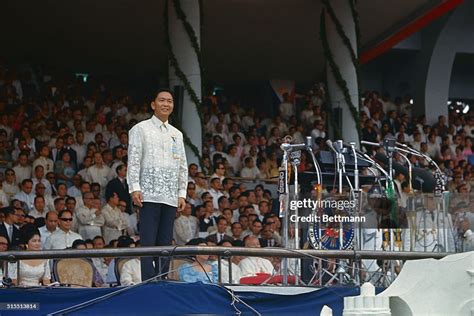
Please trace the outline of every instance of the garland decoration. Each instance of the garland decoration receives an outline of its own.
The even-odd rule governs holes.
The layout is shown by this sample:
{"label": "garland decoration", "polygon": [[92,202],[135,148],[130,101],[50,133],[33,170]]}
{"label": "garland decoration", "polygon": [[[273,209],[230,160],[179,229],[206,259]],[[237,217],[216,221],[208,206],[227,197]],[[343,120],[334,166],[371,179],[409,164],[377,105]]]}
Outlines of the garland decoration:
{"label": "garland decoration", "polygon": [[[353,104],[350,95],[346,82],[341,75],[340,70],[334,59],[328,43],[326,32],[325,17],[325,10],[323,9],[321,14],[320,23],[320,38],[322,43],[323,49],[324,54],[326,58],[331,69],[333,75],[337,84],[343,92],[344,98],[356,123],[356,128],[359,134],[360,139],[360,131],[358,127],[359,119],[359,114],[356,108]],[[335,119],[333,117],[333,122]]]}
{"label": "garland decoration", "polygon": [[[335,61],[328,42],[326,30],[325,13],[325,9],[323,8],[320,19],[320,38],[322,43],[324,55],[327,61],[337,84],[341,90],[344,96],[345,101],[348,106],[354,120],[356,124],[356,129],[358,133],[360,140],[359,118],[359,114],[357,109],[353,103],[347,86],[347,82],[343,78],[339,68]],[[357,71],[358,62],[354,52],[347,37],[343,32],[342,26],[334,15],[331,19],[338,22],[334,22],[336,26],[336,29],[338,24],[341,28],[343,34],[341,37],[345,43],[344,38],[347,38],[348,48],[351,54],[352,60]],[[324,4],[331,8],[328,11],[329,15],[332,16],[330,12],[334,13],[327,0],[322,0]],[[337,130],[339,129],[336,122],[334,117],[332,117],[333,124],[336,123],[335,128]]]}
{"label": "garland decoration", "polygon": [[[202,58],[200,46],[198,42],[197,36],[192,26],[188,21],[186,15],[181,6],[180,0],[172,0],[176,14],[178,19],[182,21],[185,30],[188,36],[192,46],[196,54],[201,74],[201,78],[205,78],[205,74],[204,63],[202,62]],[[203,15],[203,11],[201,7],[203,1],[199,1],[200,9],[200,20]],[[205,83],[203,79],[201,85],[202,87],[201,91],[206,91]],[[199,24],[202,25],[202,19]]]}
{"label": "garland decoration", "polygon": [[361,36],[359,22],[359,17],[356,5],[357,0],[348,0],[349,2],[355,27],[356,35],[356,46],[357,48],[360,42]]}
{"label": "garland decoration", "polygon": [[[359,64],[358,59],[356,56],[355,51],[352,46],[349,39],[345,33],[344,29],[340,21],[338,20],[329,0],[322,0],[323,5],[325,6],[330,17],[336,28],[336,30],[338,34],[341,38],[344,44],[347,48],[351,56],[352,61],[356,68],[357,70]],[[353,1],[349,0],[348,0],[350,4]]]}
{"label": "garland decoration", "polygon": [[[201,129],[203,129],[202,124],[203,119],[201,110],[203,106],[201,101],[184,73],[180,67],[173,50],[169,33],[168,0],[166,0],[164,10],[164,20],[165,40],[165,44],[168,50],[168,57],[170,66],[174,69],[176,75],[184,85],[184,89],[188,92],[192,102],[196,105],[196,109],[201,123]],[[180,0],[172,0],[177,14],[178,18],[182,20],[187,33],[190,38],[193,47],[198,55],[198,60],[201,70],[200,52],[196,37],[191,25],[186,21],[186,17],[180,5]],[[175,121],[176,127],[182,132],[185,145],[188,146],[198,159],[201,167],[203,166],[202,158],[199,150],[192,142],[189,137],[181,126],[180,122]],[[188,25],[191,31],[189,32],[186,25]]]}

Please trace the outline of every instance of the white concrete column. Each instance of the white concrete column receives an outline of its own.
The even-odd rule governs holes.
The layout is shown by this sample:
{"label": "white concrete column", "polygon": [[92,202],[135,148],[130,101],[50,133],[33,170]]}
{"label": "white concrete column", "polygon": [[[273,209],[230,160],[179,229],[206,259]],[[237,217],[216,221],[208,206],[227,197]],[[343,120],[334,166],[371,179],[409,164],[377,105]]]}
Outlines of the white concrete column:
{"label": "white concrete column", "polygon": [[[358,90],[357,74],[348,49],[344,44],[336,29],[335,25],[326,9],[325,21],[328,43],[335,62],[338,66],[341,74],[343,78],[346,82],[353,105],[358,109],[358,102],[359,97]],[[333,108],[342,108],[342,137],[345,142],[349,142],[353,141],[358,144],[357,126],[353,118],[348,105],[344,98],[343,92],[337,84],[331,70],[329,64],[327,64],[327,76],[328,88]],[[344,31],[357,55],[356,37],[355,24],[352,15],[351,9],[348,0],[329,0],[337,18],[343,27]]]}
{"label": "white concrete column", "polygon": [[[196,93],[198,98],[201,100],[201,74],[197,56],[193,48],[189,37],[183,25],[182,21],[178,19],[174,8],[173,1],[168,0],[169,28],[169,32],[172,48],[181,69],[189,81],[191,86]],[[192,142],[199,150],[202,154],[202,140],[201,123],[196,106],[191,99],[187,91],[185,89],[183,98],[182,121],[182,127]],[[193,0],[180,0],[181,6],[186,16],[188,21],[195,31],[199,45],[200,45],[200,26],[199,1]],[[176,76],[174,68],[169,64],[169,82],[171,90],[176,86],[184,86],[183,82]],[[188,163],[198,163],[198,159],[190,149],[186,145],[186,152]]]}

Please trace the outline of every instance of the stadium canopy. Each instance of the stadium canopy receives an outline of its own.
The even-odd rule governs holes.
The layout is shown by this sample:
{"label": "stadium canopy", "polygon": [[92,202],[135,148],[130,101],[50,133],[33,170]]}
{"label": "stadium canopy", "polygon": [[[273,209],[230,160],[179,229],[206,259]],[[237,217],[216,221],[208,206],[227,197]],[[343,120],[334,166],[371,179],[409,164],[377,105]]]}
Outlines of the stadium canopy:
{"label": "stadium canopy", "polygon": [[[58,0],[30,1],[7,0],[2,2],[0,25],[2,30],[2,51],[0,55],[8,60],[47,64],[77,72],[87,72],[103,74],[126,73],[166,72],[167,65],[163,18],[165,0],[106,0],[62,1]],[[203,57],[210,78],[216,81],[227,82],[262,80],[273,78],[291,78],[300,81],[308,81],[322,77],[325,63],[319,35],[319,25],[322,3],[318,0],[203,0],[201,42]],[[460,4],[462,0],[387,0],[383,1],[359,0],[357,4],[361,34],[359,53],[364,62],[376,57],[438,17]]]}

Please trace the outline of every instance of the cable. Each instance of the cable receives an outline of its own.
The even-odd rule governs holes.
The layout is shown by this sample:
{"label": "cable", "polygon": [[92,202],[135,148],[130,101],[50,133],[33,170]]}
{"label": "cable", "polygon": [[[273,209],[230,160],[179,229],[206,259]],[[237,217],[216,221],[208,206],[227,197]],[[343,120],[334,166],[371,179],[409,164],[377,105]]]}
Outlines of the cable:
{"label": "cable", "polygon": [[213,282],[210,278],[202,264],[198,261],[197,260],[195,261],[199,264],[209,280],[211,285],[217,286],[222,289],[226,291],[231,295],[232,299],[231,305],[236,311],[237,315],[241,315],[243,313],[235,306],[235,302],[240,302],[246,306],[253,311],[257,315],[261,315],[260,313],[233,293],[233,291],[219,284]]}

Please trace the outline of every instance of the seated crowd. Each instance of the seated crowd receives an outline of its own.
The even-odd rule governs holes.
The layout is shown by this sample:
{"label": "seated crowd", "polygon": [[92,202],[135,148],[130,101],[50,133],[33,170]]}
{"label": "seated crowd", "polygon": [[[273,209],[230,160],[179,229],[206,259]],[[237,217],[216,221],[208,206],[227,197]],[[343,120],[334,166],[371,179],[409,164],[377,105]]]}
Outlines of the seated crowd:
{"label": "seated crowd", "polygon": [[[145,101],[139,104],[129,96],[110,91],[104,85],[64,79],[56,81],[49,77],[37,83],[27,76],[18,79],[15,71],[0,67],[0,251],[19,248],[30,250],[43,249],[134,247],[139,245],[139,210],[132,205],[126,180],[127,166],[128,130],[135,124],[151,116],[150,104]],[[174,225],[174,244],[210,245],[260,247],[280,247],[282,243],[278,198],[264,184],[270,179],[277,177],[282,155],[280,145],[284,136],[289,134],[295,143],[302,143],[306,135],[312,136],[314,150],[325,150],[328,116],[323,85],[316,85],[311,92],[294,100],[286,93],[275,117],[262,116],[263,109],[242,106],[237,100],[220,97],[206,97],[203,112],[204,140],[202,166],[190,164],[185,211],[177,213]],[[472,138],[474,134],[474,118],[451,111],[448,121],[442,116],[434,126],[427,125],[423,117],[413,119],[409,100],[391,102],[388,96],[381,98],[374,91],[365,96],[361,113],[360,126],[363,140],[379,141],[388,134],[438,160],[449,179],[449,189],[461,192],[472,192]],[[115,280],[113,259],[92,260],[96,274],[94,283],[98,286],[109,283],[133,284],[141,281],[138,260],[123,264],[122,270],[127,272],[124,280]],[[252,276],[262,273],[271,274],[279,270],[279,259],[232,257],[233,278]],[[177,275],[183,280],[215,281],[215,257],[196,256],[193,264],[184,265]],[[51,278],[48,265],[39,260],[25,263],[20,269],[34,270],[35,282],[27,279],[17,282],[14,269],[9,269],[9,277],[19,284],[48,284]],[[313,170],[310,157],[303,153],[298,171]],[[413,164],[423,166],[424,162],[413,156]],[[254,184],[257,178],[262,184]]]}

